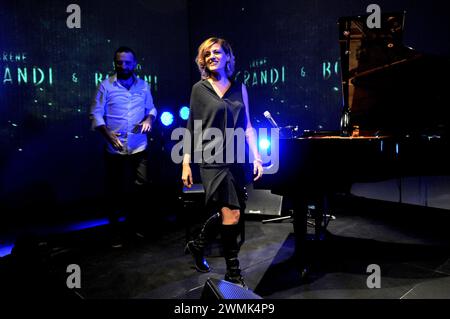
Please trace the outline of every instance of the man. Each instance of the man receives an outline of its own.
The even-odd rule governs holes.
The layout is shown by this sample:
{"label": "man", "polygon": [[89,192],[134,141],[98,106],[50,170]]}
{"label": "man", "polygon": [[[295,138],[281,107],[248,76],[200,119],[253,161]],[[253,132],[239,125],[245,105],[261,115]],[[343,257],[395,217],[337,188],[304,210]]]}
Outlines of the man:
{"label": "man", "polygon": [[150,130],[157,114],[148,83],[136,76],[134,72],[137,64],[136,55],[133,50],[127,47],[121,47],[116,50],[114,57],[115,74],[101,82],[97,90],[96,95],[91,107],[90,117],[92,121],[92,127],[102,134],[106,142],[105,160],[106,174],[106,186],[108,205],[108,211],[112,233],[112,246],[117,248],[122,246],[122,241],[118,227],[119,214],[127,213],[127,222],[136,232],[136,226],[141,224],[136,218],[136,214],[140,208],[138,204],[147,201],[142,199],[143,191],[147,182],[147,134]]}

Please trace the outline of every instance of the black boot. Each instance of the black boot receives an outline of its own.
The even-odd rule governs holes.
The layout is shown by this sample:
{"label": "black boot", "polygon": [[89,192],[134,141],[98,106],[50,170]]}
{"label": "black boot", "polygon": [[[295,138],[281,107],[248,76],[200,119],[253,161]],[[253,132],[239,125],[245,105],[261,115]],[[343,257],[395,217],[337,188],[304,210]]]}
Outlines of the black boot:
{"label": "black boot", "polygon": [[210,238],[212,237],[212,233],[215,229],[214,224],[216,224],[220,218],[220,213],[217,213],[212,216],[204,223],[200,232],[196,239],[190,241],[186,244],[185,251],[186,254],[191,254],[194,260],[195,267],[197,271],[202,272],[209,272],[210,270],[208,263],[204,257],[204,249],[208,243]]}
{"label": "black boot", "polygon": [[227,272],[224,279],[232,283],[239,285],[244,288],[248,288],[247,287],[241,274],[238,257],[239,249],[239,245],[237,239],[240,229],[240,225],[222,225],[222,229],[221,236],[223,247],[224,257],[226,262]]}

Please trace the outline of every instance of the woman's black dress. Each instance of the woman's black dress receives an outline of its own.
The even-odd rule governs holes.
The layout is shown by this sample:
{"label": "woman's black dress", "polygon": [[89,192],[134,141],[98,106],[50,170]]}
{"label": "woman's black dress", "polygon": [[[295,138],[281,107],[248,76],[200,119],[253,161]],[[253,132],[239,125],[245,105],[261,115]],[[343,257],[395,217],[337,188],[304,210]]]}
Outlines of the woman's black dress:
{"label": "woman's black dress", "polygon": [[[191,144],[194,148],[193,152],[185,147],[183,152],[191,154],[191,161],[199,163],[200,173],[205,192],[205,199],[207,207],[215,210],[224,207],[245,210],[245,187],[250,179],[249,166],[244,163],[247,158],[247,150],[245,146],[244,158],[237,156],[237,149],[243,146],[234,141],[234,146],[230,148],[230,140],[224,138],[220,148],[217,152],[211,151],[217,145],[217,139],[202,139],[202,135],[208,129],[214,128],[221,132],[223,138],[232,129],[245,133],[246,123],[245,108],[242,95],[242,84],[234,81],[221,99],[208,80],[201,80],[194,85],[191,92],[190,111],[187,127],[191,135]],[[240,143],[246,143],[244,138]],[[227,156],[230,151],[234,153]],[[208,148],[210,151],[204,152]]]}

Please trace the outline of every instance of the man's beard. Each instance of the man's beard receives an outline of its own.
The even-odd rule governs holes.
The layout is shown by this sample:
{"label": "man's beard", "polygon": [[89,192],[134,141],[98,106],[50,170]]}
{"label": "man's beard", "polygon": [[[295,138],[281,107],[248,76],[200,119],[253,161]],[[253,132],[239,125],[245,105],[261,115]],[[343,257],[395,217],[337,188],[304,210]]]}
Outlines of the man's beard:
{"label": "man's beard", "polygon": [[126,80],[130,78],[131,76],[132,78],[133,72],[131,71],[126,72],[122,71],[117,71],[117,76],[119,79],[123,79]]}

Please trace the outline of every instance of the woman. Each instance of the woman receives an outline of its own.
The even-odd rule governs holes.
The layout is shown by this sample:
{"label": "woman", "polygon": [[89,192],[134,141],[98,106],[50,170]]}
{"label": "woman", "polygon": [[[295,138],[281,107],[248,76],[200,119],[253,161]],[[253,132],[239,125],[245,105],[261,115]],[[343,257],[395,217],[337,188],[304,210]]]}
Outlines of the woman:
{"label": "woman", "polygon": [[[196,151],[201,149],[200,173],[205,190],[206,206],[213,212],[219,212],[221,219],[221,237],[227,269],[225,280],[238,284],[245,287],[245,283],[241,275],[238,258],[239,246],[237,239],[240,229],[238,225],[240,217],[245,211],[245,188],[246,182],[245,165],[237,162],[239,145],[230,146],[230,141],[225,138],[229,129],[245,131],[245,137],[253,158],[253,167],[254,181],[263,175],[262,161],[256,146],[256,136],[252,128],[249,115],[248,95],[245,85],[233,81],[232,77],[234,70],[234,56],[230,45],[223,39],[213,37],[206,40],[199,46],[196,60],[202,79],[194,85],[191,92],[190,113],[187,129],[191,135],[191,144]],[[209,266],[203,255],[204,249],[207,242],[206,225],[200,233],[199,237],[187,244],[186,251],[190,252],[194,258],[196,269],[202,272],[209,272]],[[185,186],[189,187],[193,184],[192,173],[190,166],[192,152],[189,147],[185,147],[182,172],[182,180]],[[208,139],[202,138],[201,132],[207,132],[209,129],[220,130],[224,139]],[[192,158],[197,161],[197,152]]]}

